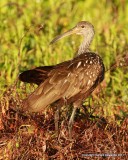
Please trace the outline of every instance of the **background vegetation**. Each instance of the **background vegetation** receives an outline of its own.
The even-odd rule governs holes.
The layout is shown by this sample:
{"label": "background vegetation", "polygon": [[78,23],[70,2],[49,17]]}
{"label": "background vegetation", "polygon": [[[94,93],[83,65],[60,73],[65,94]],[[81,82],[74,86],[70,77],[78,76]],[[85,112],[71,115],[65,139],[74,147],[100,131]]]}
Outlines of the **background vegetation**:
{"label": "background vegetation", "polygon": [[[16,88],[10,91],[11,87],[17,79],[20,72],[39,66],[56,64],[58,63],[72,58],[80,43],[79,37],[75,35],[64,39],[52,46],[49,46],[49,42],[57,35],[75,26],[80,20],[86,20],[90,22],[94,25],[96,34],[91,47],[92,50],[98,52],[105,64],[106,70],[110,68],[110,66],[124,56],[128,54],[128,0],[101,0],[103,1],[95,0],[67,0],[69,1],[61,0],[62,1],[54,0],[0,0],[0,72],[0,85],[1,107],[2,108],[1,115],[3,114],[3,110],[6,111],[7,103],[10,103],[7,98],[7,92],[9,87],[9,96],[13,94],[13,103],[16,99],[20,103],[19,97],[22,98],[26,96],[23,89],[23,84],[18,83]],[[128,67],[123,67],[110,71],[106,72],[105,79],[102,88],[102,94],[99,98],[95,96],[96,100],[94,102],[90,100],[91,105],[94,110],[95,107],[94,116],[103,116],[110,122],[116,123],[120,126],[128,116]],[[19,148],[19,141],[16,140],[16,147]],[[1,119],[1,129],[5,128]],[[89,106],[88,101],[84,103]],[[16,96],[18,91],[18,97]],[[6,98],[4,97],[6,92]],[[30,92],[32,91],[29,87]]]}

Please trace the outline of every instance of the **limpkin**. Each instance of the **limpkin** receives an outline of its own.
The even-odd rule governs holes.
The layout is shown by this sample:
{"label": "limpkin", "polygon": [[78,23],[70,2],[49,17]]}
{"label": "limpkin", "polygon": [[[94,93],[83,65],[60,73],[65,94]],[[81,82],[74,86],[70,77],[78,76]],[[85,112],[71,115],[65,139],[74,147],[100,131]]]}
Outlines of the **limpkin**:
{"label": "limpkin", "polygon": [[83,41],[80,46],[78,50],[78,54],[72,59],[58,64],[57,65],[47,66],[38,67],[34,69],[25,71],[24,72],[20,74],[19,79],[24,82],[33,83],[39,85],[36,90],[27,97],[24,102],[24,109],[25,109],[31,112],[37,112],[45,110],[48,105],[54,104],[61,107],[62,106],[66,103],[68,105],[73,105],[73,109],[72,114],[69,121],[69,134],[71,134],[72,126],[74,119],[75,113],[77,108],[81,106],[83,102],[93,91],[97,86],[104,78],[104,65],[102,60],[101,57],[94,52],[90,51],[90,49],[89,48],[94,36],[94,28],[92,24],[86,21],[80,21],[75,27],[61,35],[58,36],[50,42],[52,43],[50,44],[54,43],[64,37],[74,34],[82,35],[83,37]]}

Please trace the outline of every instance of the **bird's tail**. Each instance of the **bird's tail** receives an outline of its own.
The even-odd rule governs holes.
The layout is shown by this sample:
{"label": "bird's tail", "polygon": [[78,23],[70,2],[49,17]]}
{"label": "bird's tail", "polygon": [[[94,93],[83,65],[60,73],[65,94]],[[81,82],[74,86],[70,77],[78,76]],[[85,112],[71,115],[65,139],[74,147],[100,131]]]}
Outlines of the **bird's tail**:
{"label": "bird's tail", "polygon": [[19,76],[19,80],[23,82],[32,83],[39,85],[46,79],[47,79],[48,75],[48,74],[53,68],[53,66],[45,66],[41,67],[38,67],[34,69],[25,71],[20,74]]}

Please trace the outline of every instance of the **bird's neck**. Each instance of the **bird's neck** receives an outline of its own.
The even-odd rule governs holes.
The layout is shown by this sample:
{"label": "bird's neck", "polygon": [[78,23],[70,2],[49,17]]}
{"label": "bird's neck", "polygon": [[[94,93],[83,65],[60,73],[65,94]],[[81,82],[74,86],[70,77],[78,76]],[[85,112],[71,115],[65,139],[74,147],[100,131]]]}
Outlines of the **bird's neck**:
{"label": "bird's neck", "polygon": [[83,41],[80,46],[78,51],[78,55],[89,51],[89,48],[91,43],[93,39],[94,34],[87,34],[86,36],[85,34]]}

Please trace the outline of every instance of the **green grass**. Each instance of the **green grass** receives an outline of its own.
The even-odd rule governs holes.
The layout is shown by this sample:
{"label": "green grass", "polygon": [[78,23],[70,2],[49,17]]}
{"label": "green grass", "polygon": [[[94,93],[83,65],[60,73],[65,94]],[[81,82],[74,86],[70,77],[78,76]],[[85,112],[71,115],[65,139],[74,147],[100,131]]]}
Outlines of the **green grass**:
{"label": "green grass", "polygon": [[[56,64],[72,58],[74,54],[77,50],[81,40],[77,35],[70,36],[53,45],[49,45],[50,41],[57,35],[62,33],[73,27],[81,20],[85,20],[91,22],[95,28],[95,36],[91,48],[94,51],[98,52],[102,58],[105,65],[106,70],[122,56],[128,54],[128,3],[126,0],[122,1],[118,0],[113,1],[109,0],[69,0],[68,1],[62,0],[12,0],[0,0],[0,71],[0,96],[2,99],[1,103],[4,104],[3,100],[6,101],[3,94],[16,80],[20,72],[39,66]],[[120,125],[123,120],[128,116],[128,67],[124,67],[106,72],[105,77],[104,84],[102,87],[102,95],[94,101],[90,100],[91,106],[95,116],[103,116],[109,120]],[[23,86],[18,83],[16,90],[15,89],[13,98],[15,98],[15,92],[19,93],[21,99],[27,95],[22,93],[24,93]],[[29,92],[32,91],[27,85]],[[88,105],[88,101],[84,103]]]}

